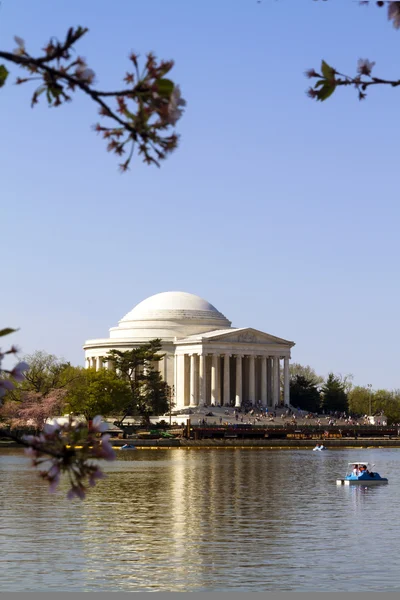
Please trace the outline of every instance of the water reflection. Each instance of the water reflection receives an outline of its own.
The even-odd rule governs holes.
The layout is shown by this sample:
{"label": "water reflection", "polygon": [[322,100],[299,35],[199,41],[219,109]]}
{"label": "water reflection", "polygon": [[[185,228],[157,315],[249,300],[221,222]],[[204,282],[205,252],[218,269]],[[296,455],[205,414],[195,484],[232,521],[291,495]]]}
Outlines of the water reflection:
{"label": "water reflection", "polygon": [[[395,590],[400,583],[397,554],[399,487],[395,476],[400,458],[398,451],[362,450],[364,459],[379,463],[379,471],[390,478],[389,486],[368,488],[336,487],[335,481],[355,455],[352,450],[326,452],[250,450],[246,449],[176,450],[121,452],[119,460],[108,466],[108,477],[93,489],[85,502],[66,502],[63,489],[55,496],[49,496],[43,483],[34,477],[20,453],[9,451],[0,453],[1,505],[0,531],[2,547],[8,550],[1,554],[0,591],[253,591],[352,591]],[[366,579],[353,577],[355,571],[365,569],[366,563],[372,576]]]}

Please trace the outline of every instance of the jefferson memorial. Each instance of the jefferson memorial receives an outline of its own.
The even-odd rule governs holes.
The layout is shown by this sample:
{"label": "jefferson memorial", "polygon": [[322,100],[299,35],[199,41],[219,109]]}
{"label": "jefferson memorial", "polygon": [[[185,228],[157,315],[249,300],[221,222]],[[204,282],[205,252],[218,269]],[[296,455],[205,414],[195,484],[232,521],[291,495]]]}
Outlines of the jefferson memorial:
{"label": "jefferson memorial", "polygon": [[84,347],[86,368],[113,368],[112,362],[107,360],[107,353],[112,349],[125,351],[156,338],[162,339],[163,360],[153,364],[171,388],[176,409],[208,405],[237,406],[260,402],[263,406],[274,407],[283,403],[289,405],[289,359],[294,342],[286,340],[252,328],[233,328],[229,320],[211,304],[198,296],[183,292],[164,292],[152,296],[139,303],[119,321],[118,326],[110,328],[110,337],[85,341]]}

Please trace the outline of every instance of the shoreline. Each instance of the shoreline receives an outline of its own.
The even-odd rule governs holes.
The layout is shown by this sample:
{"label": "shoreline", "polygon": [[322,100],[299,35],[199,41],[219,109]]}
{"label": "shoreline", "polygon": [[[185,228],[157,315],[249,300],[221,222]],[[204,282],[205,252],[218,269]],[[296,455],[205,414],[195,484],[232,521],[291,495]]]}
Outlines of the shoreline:
{"label": "shoreline", "polygon": [[[326,440],[314,439],[316,440],[289,440],[285,439],[265,440],[256,440],[246,439],[236,440],[210,439],[196,440],[180,439],[168,440],[164,439],[156,440],[145,440],[132,438],[124,440],[111,440],[111,443],[115,450],[120,450],[124,444],[132,444],[137,450],[156,449],[237,449],[263,449],[270,450],[283,449],[308,450],[314,448],[317,443],[323,442],[326,449],[361,448],[367,449],[372,448],[400,448],[400,438],[392,439],[384,439],[370,438],[356,439],[346,438]],[[0,449],[15,448],[21,448],[21,446],[12,440],[0,440]]]}

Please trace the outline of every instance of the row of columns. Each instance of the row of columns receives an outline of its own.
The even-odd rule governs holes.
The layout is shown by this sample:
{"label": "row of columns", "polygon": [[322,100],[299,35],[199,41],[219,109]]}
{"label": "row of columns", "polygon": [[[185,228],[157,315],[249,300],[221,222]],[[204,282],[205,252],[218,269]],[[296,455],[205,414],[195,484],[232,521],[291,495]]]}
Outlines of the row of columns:
{"label": "row of columns", "polygon": [[98,370],[105,368],[112,370],[114,369],[113,362],[104,357],[100,356],[97,356],[93,357],[87,357],[86,360],[86,368],[92,368]]}
{"label": "row of columns", "polygon": [[[289,358],[278,356],[263,356],[235,354],[235,373],[231,378],[230,359],[232,355],[228,353],[220,354],[191,353],[187,355],[175,355],[174,384],[176,408],[182,408],[186,406],[195,406],[208,404],[230,406],[232,398],[236,407],[240,407],[243,402],[243,358],[248,357],[248,379],[247,400],[253,405],[259,400],[264,407],[269,406],[273,407],[281,402],[280,362],[283,357],[283,403],[290,405]],[[86,357],[86,367],[98,370],[105,368],[114,370],[113,362],[102,356]],[[260,397],[256,397],[256,359],[260,361],[261,367],[259,393]],[[207,372],[207,356],[211,356],[211,372]],[[220,373],[220,358],[223,357],[223,372]],[[188,373],[185,356],[189,358]],[[231,395],[231,384],[234,378],[234,387]],[[223,390],[222,398],[220,396],[221,386]],[[164,380],[167,374],[164,367]],[[185,383],[189,377],[189,386]]]}
{"label": "row of columns", "polygon": [[[175,376],[176,408],[209,404],[213,405],[220,404],[227,406],[231,405],[231,389],[230,354],[211,354],[211,372],[209,376],[209,395],[207,399],[207,391],[206,354],[199,354],[193,353],[189,355],[190,359],[188,372],[184,355],[176,355]],[[248,401],[253,404],[260,400],[263,406],[274,406],[280,403],[280,361],[282,357],[276,356],[262,356],[235,354],[235,384],[234,403],[236,407],[241,407],[243,400],[243,368],[242,359],[248,355]],[[288,405],[290,401],[289,392],[289,357],[283,357],[284,365],[283,390],[283,402]],[[261,374],[260,397],[256,399],[256,357],[261,364]],[[221,375],[223,379],[223,397],[219,398],[221,388],[220,381]],[[219,372],[220,360],[223,356],[223,374]],[[187,390],[186,380],[189,376],[189,390]]]}

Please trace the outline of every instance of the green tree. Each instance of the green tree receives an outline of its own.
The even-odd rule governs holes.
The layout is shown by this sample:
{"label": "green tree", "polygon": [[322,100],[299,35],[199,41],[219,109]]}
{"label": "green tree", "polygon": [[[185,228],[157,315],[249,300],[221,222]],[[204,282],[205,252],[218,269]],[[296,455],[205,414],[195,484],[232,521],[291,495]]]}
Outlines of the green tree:
{"label": "green tree", "polygon": [[143,417],[145,421],[149,422],[149,417],[153,414],[158,415],[166,413],[169,409],[170,395],[170,389],[167,383],[162,378],[159,372],[150,367],[145,375],[141,379],[138,388],[136,409],[137,413]]}
{"label": "green tree", "polygon": [[294,379],[296,376],[300,376],[311,382],[315,385],[319,386],[324,382],[324,378],[316,373],[314,369],[308,365],[302,365],[298,363],[291,363],[289,366],[290,377]]}
{"label": "green tree", "polygon": [[372,403],[372,414],[378,414],[382,413],[388,418],[388,424],[396,423],[400,423],[400,390],[389,390],[382,389],[376,390],[373,394]]}
{"label": "green tree", "polygon": [[333,411],[348,412],[348,397],[345,388],[345,384],[340,376],[336,376],[332,373],[329,373],[328,377],[321,390],[322,394],[322,406],[325,411]]}
{"label": "green tree", "polygon": [[119,377],[128,383],[130,388],[130,399],[126,406],[120,424],[129,415],[139,415],[147,424],[151,414],[165,413],[169,409],[170,395],[169,386],[163,381],[159,372],[155,370],[153,365],[161,360],[164,355],[160,353],[162,348],[161,339],[154,339],[133,349],[125,351],[112,350],[107,354],[107,359],[112,361]]}
{"label": "green tree", "polygon": [[352,414],[364,415],[369,413],[370,399],[372,404],[373,393],[369,389],[368,387],[360,386],[356,386],[348,392],[348,402],[349,412]]}
{"label": "green tree", "polygon": [[81,368],[79,377],[68,392],[66,398],[66,405],[70,413],[82,414],[88,422],[98,415],[105,417],[111,414],[120,414],[129,402],[131,397],[129,385],[114,372],[106,369],[100,369],[98,372],[93,369],[85,369]]}
{"label": "green tree", "polygon": [[302,375],[296,375],[290,379],[290,396],[291,404],[297,408],[307,411],[314,412],[319,412],[321,403],[320,393],[317,388],[317,384],[311,379],[309,379]]}
{"label": "green tree", "polygon": [[42,397],[47,395],[54,390],[68,389],[80,375],[80,369],[71,365],[63,359],[43,351],[37,351],[32,354],[24,356],[23,360],[30,366],[25,372],[24,376],[20,382],[9,392],[8,397],[13,400],[21,400],[21,395],[25,392],[34,392]]}

